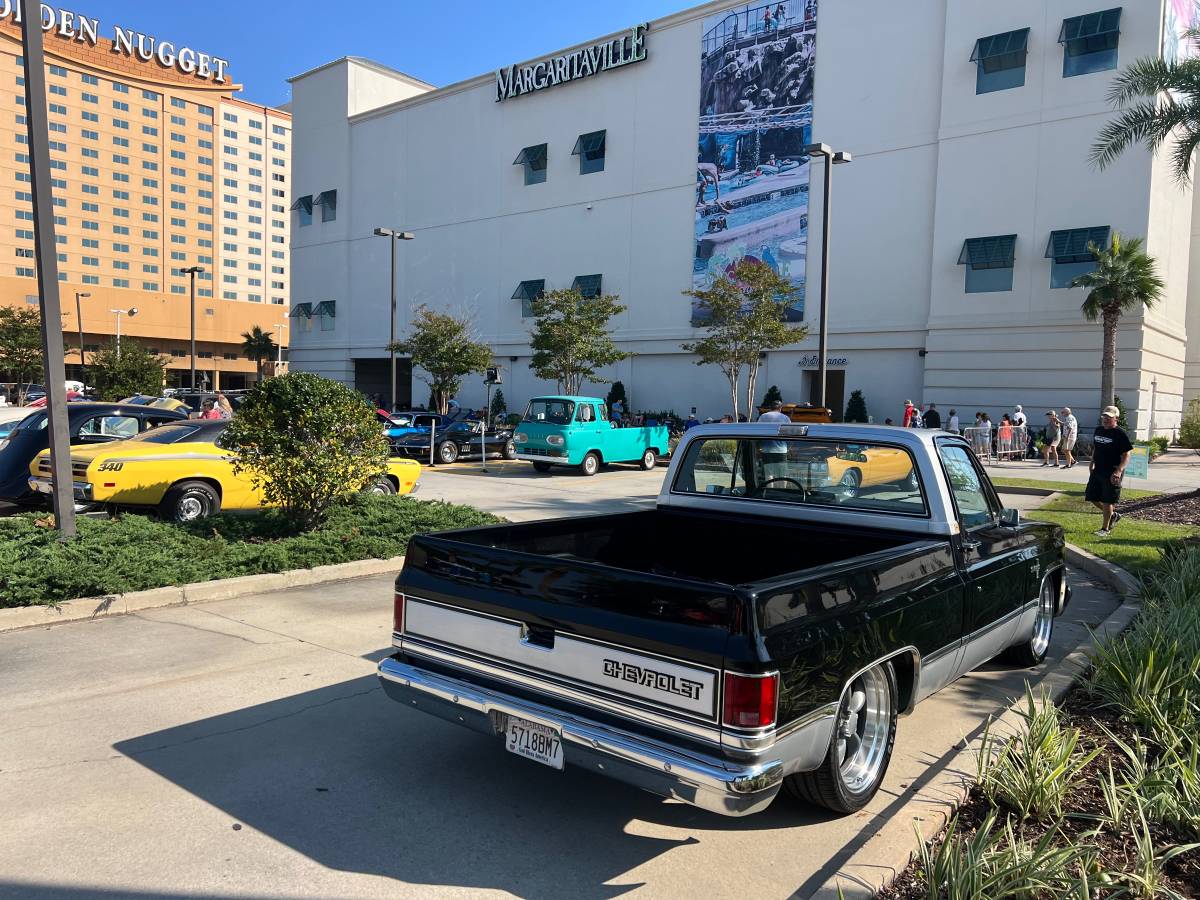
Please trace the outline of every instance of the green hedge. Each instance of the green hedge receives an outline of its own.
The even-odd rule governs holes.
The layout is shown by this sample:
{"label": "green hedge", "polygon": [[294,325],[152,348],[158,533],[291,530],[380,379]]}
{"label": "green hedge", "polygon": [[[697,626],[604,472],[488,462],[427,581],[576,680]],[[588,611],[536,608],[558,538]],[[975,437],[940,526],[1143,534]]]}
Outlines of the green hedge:
{"label": "green hedge", "polygon": [[223,514],[184,527],[134,513],[111,519],[81,518],[77,540],[60,544],[46,517],[29,514],[0,519],[0,608],[55,604],[69,599],[110,594],[252,574],[276,572],[371,558],[386,558],[402,554],[415,533],[496,523],[501,519],[470,507],[390,496],[358,495],[335,507],[322,527],[303,533],[277,509],[249,515]]}

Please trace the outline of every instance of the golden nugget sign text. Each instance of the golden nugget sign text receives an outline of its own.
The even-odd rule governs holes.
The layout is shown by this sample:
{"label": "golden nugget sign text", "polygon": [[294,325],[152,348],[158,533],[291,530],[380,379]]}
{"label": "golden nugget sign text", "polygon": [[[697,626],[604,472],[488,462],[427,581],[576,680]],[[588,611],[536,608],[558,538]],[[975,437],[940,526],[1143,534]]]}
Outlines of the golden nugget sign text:
{"label": "golden nugget sign text", "polygon": [[[113,53],[147,62],[158,61],[162,66],[221,83],[226,83],[227,60],[186,47],[178,47],[172,42],[119,26],[114,26],[111,49]],[[96,47],[100,26],[99,20],[73,11],[57,9],[41,3],[42,28],[46,32],[52,32],[62,38]],[[21,23],[21,10],[19,0],[0,0],[0,20],[12,18],[17,23]]]}

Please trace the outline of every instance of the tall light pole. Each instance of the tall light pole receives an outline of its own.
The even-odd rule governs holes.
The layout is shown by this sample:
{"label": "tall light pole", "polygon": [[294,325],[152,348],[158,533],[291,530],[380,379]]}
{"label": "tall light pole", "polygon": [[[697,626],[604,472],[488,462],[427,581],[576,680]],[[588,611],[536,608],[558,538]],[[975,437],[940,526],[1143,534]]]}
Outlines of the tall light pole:
{"label": "tall light pole", "polygon": [[852,155],[847,151],[834,151],[827,143],[810,144],[805,150],[811,158],[821,157],[825,158],[822,221],[822,254],[820,296],[819,355],[818,362],[819,405],[823,408],[827,408],[826,388],[827,376],[828,304],[829,262],[829,243],[831,208],[832,164],[840,164],[852,162]]}
{"label": "tall light pole", "polygon": [[41,318],[41,332],[47,400],[48,439],[53,486],[52,498],[56,526],[62,541],[75,537],[76,530],[65,379],[65,359],[61,322],[61,312],[48,134],[46,73],[40,0],[20,0],[23,75],[25,83],[25,117],[35,238],[35,261]]}
{"label": "tall light pole", "polygon": [[116,354],[118,360],[120,358],[121,332],[121,316],[126,315],[132,317],[136,315],[138,310],[135,306],[127,310],[119,309],[110,309],[110,313],[115,314],[116,318]]}
{"label": "tall light pole", "polygon": [[283,337],[283,331],[287,328],[287,323],[280,323],[273,326],[279,333],[279,337],[277,341],[277,361],[275,373],[277,377],[282,363]]}
{"label": "tall light pole", "polygon": [[[82,321],[81,306],[81,298],[91,298],[90,292],[77,292],[75,294],[75,299],[77,310],[77,320],[79,340],[79,349],[81,369],[81,376],[85,374],[84,341],[84,333]],[[81,377],[80,380],[86,383],[86,379]]]}
{"label": "tall light pole", "polygon": [[396,320],[397,298],[396,276],[397,260],[397,240],[412,240],[415,236],[411,233],[388,228],[376,227],[373,233],[377,236],[389,238],[391,250],[390,307],[389,353],[390,357],[390,390],[388,413],[395,411],[396,401],[396,369],[397,365],[395,348],[396,338]]}
{"label": "tall light pole", "polygon": [[190,275],[190,356],[191,360],[190,373],[190,387],[193,392],[196,388],[196,326],[195,303],[195,285],[196,275],[204,271],[202,266],[192,266],[181,269],[181,273]]}

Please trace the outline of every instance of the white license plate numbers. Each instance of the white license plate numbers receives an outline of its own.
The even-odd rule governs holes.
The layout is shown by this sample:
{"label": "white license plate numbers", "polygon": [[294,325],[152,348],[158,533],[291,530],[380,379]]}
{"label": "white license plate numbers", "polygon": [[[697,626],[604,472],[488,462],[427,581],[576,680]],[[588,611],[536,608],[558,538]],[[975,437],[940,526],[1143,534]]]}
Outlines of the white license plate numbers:
{"label": "white license plate numbers", "polygon": [[559,770],[564,769],[564,760],[561,735],[556,729],[515,717],[508,716],[506,728],[506,750]]}

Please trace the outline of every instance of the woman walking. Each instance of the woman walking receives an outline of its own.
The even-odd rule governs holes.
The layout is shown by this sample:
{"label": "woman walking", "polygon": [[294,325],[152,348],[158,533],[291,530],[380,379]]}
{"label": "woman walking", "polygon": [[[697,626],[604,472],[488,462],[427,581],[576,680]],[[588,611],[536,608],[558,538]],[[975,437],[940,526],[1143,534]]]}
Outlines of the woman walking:
{"label": "woman walking", "polygon": [[1045,444],[1043,450],[1043,467],[1052,465],[1057,468],[1059,461],[1058,448],[1061,437],[1062,424],[1055,411],[1049,409],[1046,413],[1047,422],[1045,430]]}

